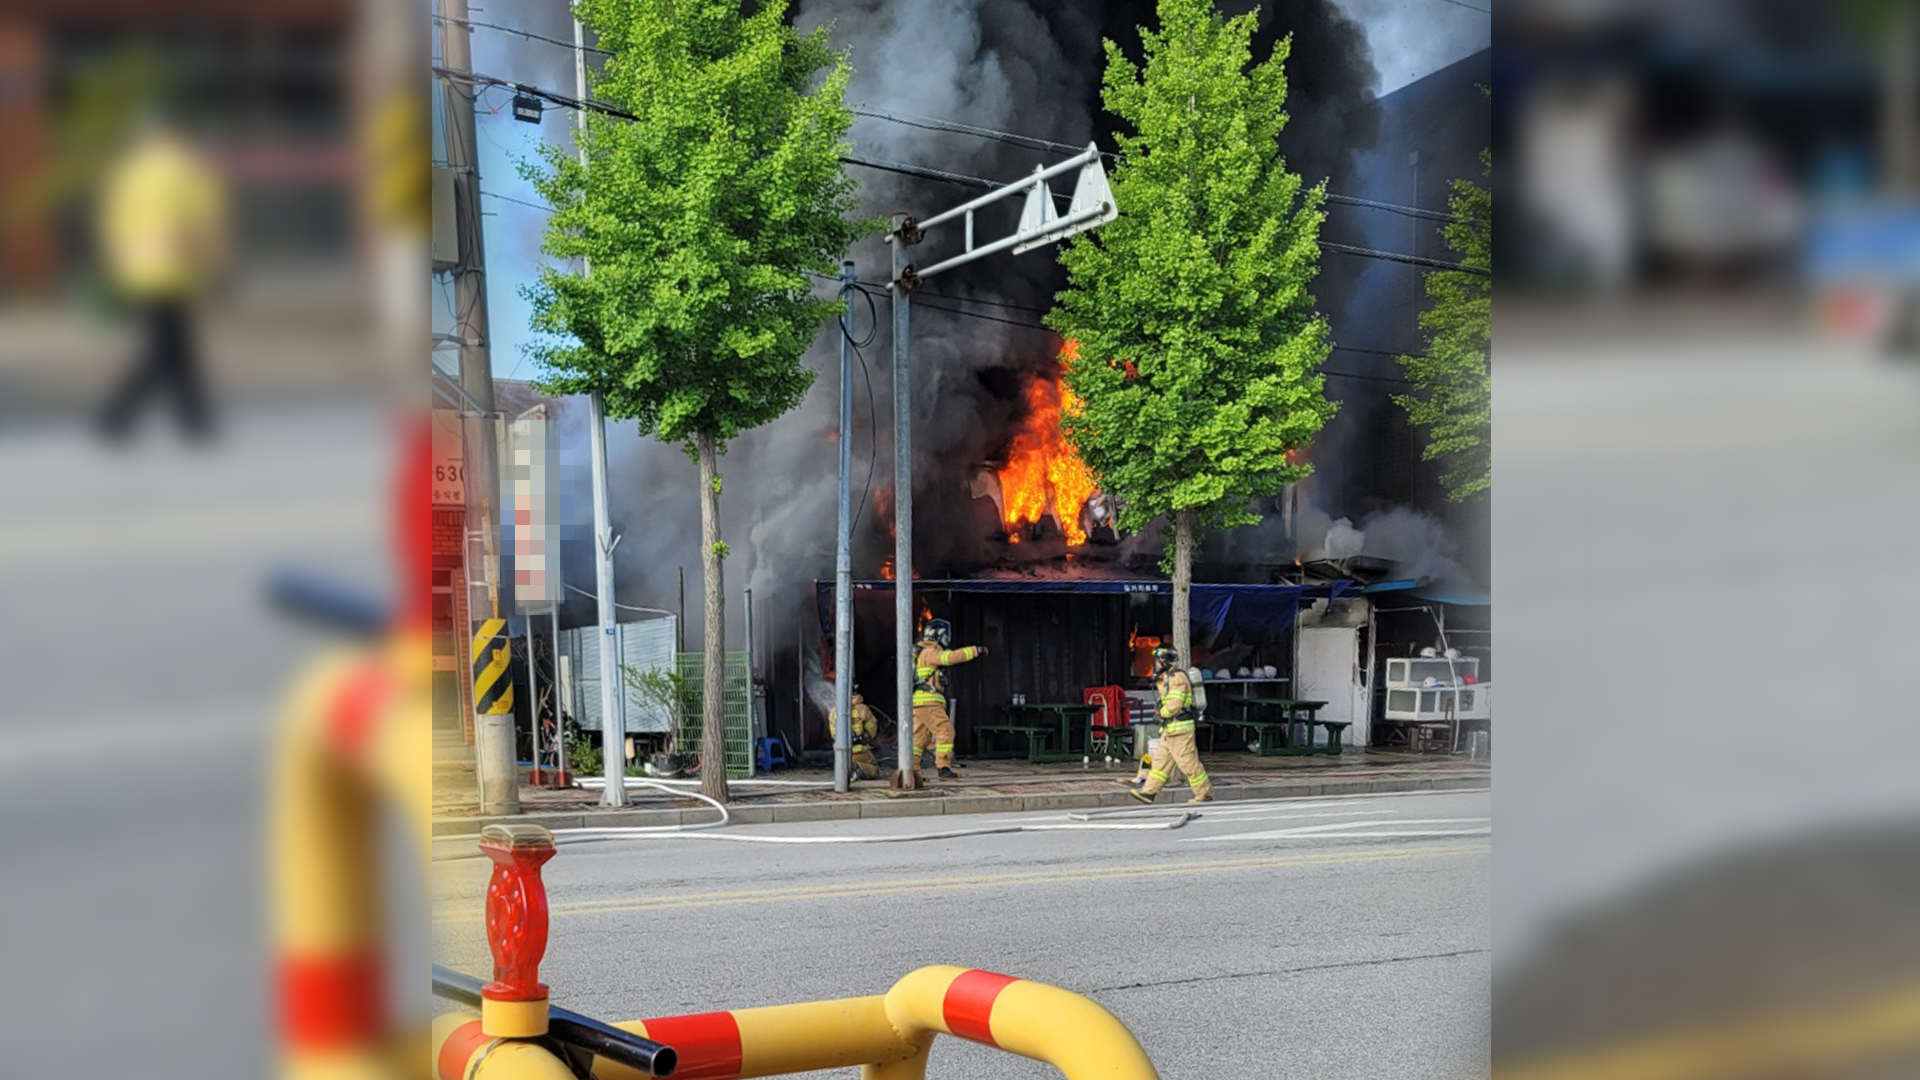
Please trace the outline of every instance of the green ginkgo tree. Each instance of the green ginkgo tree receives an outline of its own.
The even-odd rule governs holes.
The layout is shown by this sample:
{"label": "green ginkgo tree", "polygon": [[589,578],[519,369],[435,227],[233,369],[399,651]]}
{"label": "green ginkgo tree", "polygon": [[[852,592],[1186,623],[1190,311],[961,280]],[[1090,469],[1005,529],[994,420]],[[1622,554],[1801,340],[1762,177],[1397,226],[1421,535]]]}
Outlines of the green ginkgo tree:
{"label": "green ginkgo tree", "polygon": [[[1491,487],[1491,410],[1492,207],[1490,190],[1466,180],[1455,180],[1449,203],[1452,219],[1441,231],[1464,269],[1435,270],[1426,276],[1426,293],[1432,304],[1418,318],[1429,339],[1426,353],[1398,358],[1415,392],[1395,396],[1412,423],[1427,430],[1423,460],[1440,462],[1445,470],[1440,481],[1453,502],[1482,497]],[[1483,153],[1482,164],[1491,172],[1491,154]]]}
{"label": "green ginkgo tree", "polygon": [[1225,19],[1210,0],[1160,0],[1157,30],[1143,30],[1144,65],[1137,65],[1109,40],[1102,102],[1123,124],[1111,186],[1120,217],[1071,241],[1060,254],[1070,282],[1047,323],[1069,340],[1066,380],[1078,401],[1062,425],[1103,489],[1121,502],[1120,526],[1135,531],[1159,518],[1170,521],[1174,644],[1183,665],[1190,660],[1190,595],[1194,544],[1205,531],[1256,523],[1254,503],[1311,473],[1299,453],[1336,411],[1316,370],[1329,354],[1328,327],[1308,289],[1317,271],[1325,184],[1309,187],[1288,168],[1277,141],[1285,124],[1287,37],[1257,64],[1252,57],[1253,15]]}
{"label": "green ginkgo tree", "polygon": [[574,11],[610,55],[591,86],[594,99],[627,116],[593,114],[580,136],[580,149],[551,145],[524,172],[553,209],[542,250],[556,260],[527,291],[534,328],[548,337],[530,350],[542,366],[541,390],[552,394],[600,393],[609,416],[634,420],[643,434],[684,446],[699,468],[704,586],[704,674],[701,774],[706,795],[726,799],[723,716],[725,543],[720,530],[721,459],[729,440],[798,406],[814,379],[801,359],[821,326],[841,305],[817,296],[809,275],[832,276],[846,247],[875,224],[852,219],[856,188],[841,167],[852,116],[843,98],[851,69],[820,29],[803,35],[787,23],[785,0],[743,6],[733,0],[579,0]]}

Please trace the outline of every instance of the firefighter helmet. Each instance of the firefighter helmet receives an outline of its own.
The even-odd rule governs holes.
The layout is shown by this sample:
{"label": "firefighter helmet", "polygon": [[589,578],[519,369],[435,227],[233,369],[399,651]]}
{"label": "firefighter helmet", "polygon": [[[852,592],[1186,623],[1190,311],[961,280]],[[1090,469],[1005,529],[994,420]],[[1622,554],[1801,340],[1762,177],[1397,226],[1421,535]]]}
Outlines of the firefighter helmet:
{"label": "firefighter helmet", "polygon": [[950,647],[952,638],[952,629],[950,623],[943,619],[933,619],[928,622],[922,630],[920,637],[922,641],[933,641],[943,648]]}

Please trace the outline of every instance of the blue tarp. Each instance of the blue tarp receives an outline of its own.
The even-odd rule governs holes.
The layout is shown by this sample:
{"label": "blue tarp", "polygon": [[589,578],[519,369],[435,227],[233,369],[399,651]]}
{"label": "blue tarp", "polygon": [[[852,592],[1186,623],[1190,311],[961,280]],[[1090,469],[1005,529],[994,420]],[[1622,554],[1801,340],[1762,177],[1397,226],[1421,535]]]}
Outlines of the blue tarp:
{"label": "blue tarp", "polygon": [[1806,277],[1816,285],[1850,284],[1865,281],[1887,285],[1920,283],[1920,206],[1900,204],[1878,204],[1837,209],[1817,215],[1807,233],[1803,252]]}
{"label": "blue tarp", "polygon": [[1465,581],[1451,582],[1443,581],[1427,584],[1411,593],[1417,598],[1455,606],[1490,606],[1491,596],[1488,590],[1474,583]]}

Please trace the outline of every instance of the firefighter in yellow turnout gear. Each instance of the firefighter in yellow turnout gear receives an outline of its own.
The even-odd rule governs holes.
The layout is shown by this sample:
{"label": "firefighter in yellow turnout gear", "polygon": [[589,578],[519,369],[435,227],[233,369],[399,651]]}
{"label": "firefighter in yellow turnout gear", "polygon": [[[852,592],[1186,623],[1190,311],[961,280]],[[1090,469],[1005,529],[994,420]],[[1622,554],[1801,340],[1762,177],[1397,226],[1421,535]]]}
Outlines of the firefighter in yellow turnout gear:
{"label": "firefighter in yellow turnout gear", "polygon": [[[851,763],[854,777],[864,780],[873,780],[879,776],[879,767],[873,752],[873,745],[877,737],[878,725],[872,710],[864,701],[862,693],[856,688],[851,694],[850,725]],[[834,737],[837,730],[837,710],[831,710],[829,718],[829,738]]]}
{"label": "firefighter in yellow turnout gear", "polygon": [[1158,715],[1162,722],[1160,738],[1145,785],[1131,794],[1140,802],[1151,803],[1166,784],[1175,767],[1189,782],[1192,803],[1212,800],[1212,785],[1198,755],[1192,689],[1188,674],[1175,666],[1175,650],[1164,646],[1154,651],[1156,688],[1159,698]]}
{"label": "firefighter in yellow turnout gear", "polygon": [[917,771],[921,756],[929,745],[933,748],[938,776],[943,779],[958,779],[958,774],[952,769],[955,732],[948,712],[945,667],[969,661],[988,654],[985,645],[950,650],[951,626],[946,620],[933,619],[922,631],[915,657],[912,760]]}

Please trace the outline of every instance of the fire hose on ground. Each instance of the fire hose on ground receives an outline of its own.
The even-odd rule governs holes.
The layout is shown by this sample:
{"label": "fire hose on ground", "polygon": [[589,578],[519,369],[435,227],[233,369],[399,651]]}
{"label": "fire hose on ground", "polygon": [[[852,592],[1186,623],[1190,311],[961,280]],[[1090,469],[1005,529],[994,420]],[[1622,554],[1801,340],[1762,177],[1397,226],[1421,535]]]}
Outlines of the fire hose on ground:
{"label": "fire hose on ground", "polygon": [[[801,845],[888,843],[932,841],[1027,832],[1092,831],[1163,831],[1180,828],[1197,816],[1192,812],[1168,808],[1166,820],[1114,822],[1085,821],[1077,814],[1074,820],[1062,823],[1028,822],[914,833],[837,836],[769,836],[715,831],[732,824],[727,806],[696,791],[682,789],[663,781],[628,778],[628,785],[652,787],[674,795],[696,799],[709,805],[721,815],[716,821],[674,825],[590,827],[552,830],[556,842],[634,839],[700,839],[742,843]],[[435,837],[436,841],[475,840],[480,834]],[[435,856],[435,861],[474,857],[464,852],[458,855]]]}

